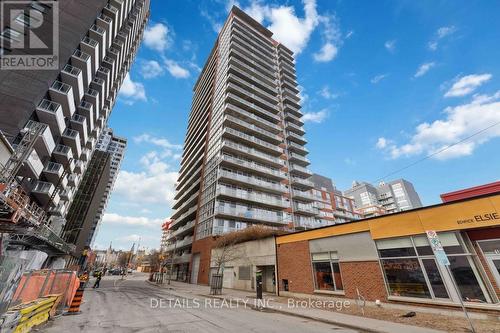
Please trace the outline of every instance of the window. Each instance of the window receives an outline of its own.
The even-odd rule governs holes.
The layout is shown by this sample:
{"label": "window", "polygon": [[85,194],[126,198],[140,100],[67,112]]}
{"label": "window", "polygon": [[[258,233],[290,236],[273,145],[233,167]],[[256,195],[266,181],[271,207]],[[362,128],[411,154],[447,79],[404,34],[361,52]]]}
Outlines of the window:
{"label": "window", "polygon": [[249,280],[251,279],[250,275],[251,270],[251,266],[238,266],[239,272],[238,271],[239,280]]}
{"label": "window", "polygon": [[341,276],[339,263],[338,256],[336,252],[326,252],[322,253],[312,253],[312,263],[315,281],[315,290],[338,291],[343,291],[343,285]]}
{"label": "window", "polygon": [[455,293],[452,278],[456,283],[463,300],[470,302],[490,302],[488,295],[477,270],[472,257],[465,246],[459,233],[447,232],[438,235],[449,260],[451,276],[446,269],[437,265],[435,258],[426,236],[422,235],[382,240],[377,241],[377,246],[389,293],[393,296],[399,296],[438,299],[453,299],[458,302],[458,297]]}

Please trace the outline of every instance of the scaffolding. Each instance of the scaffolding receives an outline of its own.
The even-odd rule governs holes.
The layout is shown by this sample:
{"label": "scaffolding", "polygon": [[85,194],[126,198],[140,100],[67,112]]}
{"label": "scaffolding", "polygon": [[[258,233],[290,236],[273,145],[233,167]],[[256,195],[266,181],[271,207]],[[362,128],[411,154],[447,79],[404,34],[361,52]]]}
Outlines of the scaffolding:
{"label": "scaffolding", "polygon": [[63,239],[53,232],[48,225],[48,218],[45,210],[30,200],[30,197],[26,194],[17,180],[17,174],[21,167],[28,159],[33,149],[37,139],[41,136],[47,126],[46,124],[38,123],[33,122],[32,126],[21,131],[21,138],[10,157],[0,171],[0,233],[5,233],[9,234],[9,243],[29,246],[52,254],[67,254],[71,252],[73,248],[71,245],[65,243]]}

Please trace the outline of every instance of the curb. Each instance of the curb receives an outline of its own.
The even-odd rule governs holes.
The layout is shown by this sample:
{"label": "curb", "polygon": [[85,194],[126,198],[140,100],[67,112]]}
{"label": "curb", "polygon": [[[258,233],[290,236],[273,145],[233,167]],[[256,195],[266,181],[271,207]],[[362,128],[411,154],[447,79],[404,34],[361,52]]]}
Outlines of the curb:
{"label": "curb", "polygon": [[[249,304],[237,299],[235,300],[232,301],[237,301],[239,304],[244,305],[254,310],[260,310],[264,309],[269,312],[279,313],[282,314],[311,320],[324,323],[338,326],[346,328],[360,330],[365,332],[376,333],[387,333],[387,331],[382,331],[364,327],[364,326],[346,324],[337,322],[332,320],[328,320],[321,318],[291,312],[279,309],[271,308],[266,307],[260,308],[254,305]],[[226,299],[225,297],[212,295],[196,294],[200,296],[212,298],[219,299]]]}
{"label": "curb", "polygon": [[[345,328],[357,330],[364,332],[377,333],[388,333],[397,332],[394,330],[384,330],[369,328],[365,326],[345,323],[336,321],[298,313],[288,311],[281,309],[272,308],[266,307],[261,308],[252,304],[248,302],[246,303],[239,299],[232,299],[222,296],[218,295],[214,295],[193,293],[193,295],[209,298],[224,300],[236,301],[239,305],[244,305],[249,308],[260,311],[264,310],[268,312],[279,313],[285,315],[306,319],[327,324],[334,325]],[[388,323],[401,325],[403,330],[405,325],[406,326],[423,330],[428,329],[424,327],[403,324],[390,322]],[[153,282],[147,281],[150,284],[162,288],[162,286],[157,284]],[[429,331],[436,332],[442,332],[435,330],[429,329]],[[359,317],[360,321],[365,317]],[[171,288],[172,290],[176,290],[175,288]],[[181,293],[183,291],[178,291]]]}

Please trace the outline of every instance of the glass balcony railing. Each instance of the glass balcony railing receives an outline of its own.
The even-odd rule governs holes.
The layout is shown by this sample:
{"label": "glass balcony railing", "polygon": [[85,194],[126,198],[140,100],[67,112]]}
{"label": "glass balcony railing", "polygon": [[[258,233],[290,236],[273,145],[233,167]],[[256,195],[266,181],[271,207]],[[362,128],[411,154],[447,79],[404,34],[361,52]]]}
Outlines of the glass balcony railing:
{"label": "glass balcony railing", "polygon": [[215,208],[216,213],[227,215],[235,217],[242,219],[246,219],[255,220],[262,222],[285,224],[288,222],[283,218],[283,213],[279,212],[267,211],[267,210],[252,208],[242,205],[234,205],[232,206],[228,203],[224,203],[222,206],[220,202]]}
{"label": "glass balcony railing", "polygon": [[221,178],[226,178],[242,182],[248,184],[256,186],[262,188],[279,192],[286,192],[287,190],[286,185],[279,183],[275,183],[267,181],[250,176],[248,176],[224,170],[219,170],[218,176]]}
{"label": "glass balcony railing", "polygon": [[282,148],[281,148],[276,145],[267,142],[250,135],[244,133],[237,130],[231,129],[233,128],[226,127],[223,132],[231,134],[249,142],[256,145],[267,148],[267,149],[275,151],[275,152],[280,154],[283,152]]}
{"label": "glass balcony railing", "polygon": [[227,97],[236,101],[258,112],[259,113],[264,115],[270,118],[274,119],[278,121],[280,120],[279,116],[262,108],[258,106],[254,103],[248,101],[232,93],[227,93]]}
{"label": "glass balcony railing", "polygon": [[221,158],[226,161],[231,163],[237,165],[253,170],[257,171],[280,178],[284,179],[286,176],[284,172],[280,170],[267,167],[263,166],[252,161],[249,161],[235,157],[227,155],[223,155]]}
{"label": "glass balcony railing", "polygon": [[291,170],[292,171],[297,171],[306,174],[312,175],[312,172],[308,169],[304,167],[294,164],[290,164]]}
{"label": "glass balcony railing", "polygon": [[301,185],[310,187],[314,187],[314,183],[311,181],[307,179],[298,177],[291,177],[292,183],[300,184]]}
{"label": "glass balcony railing", "polygon": [[78,131],[72,129],[66,128],[63,133],[62,135],[69,138],[76,139],[78,135]]}
{"label": "glass balcony railing", "polygon": [[238,124],[248,129],[267,137],[273,140],[278,142],[283,141],[281,137],[257,126],[252,124],[248,123],[242,119],[229,115],[225,115],[225,119],[237,124]]}
{"label": "glass balcony railing", "polygon": [[247,118],[255,121],[266,126],[267,128],[271,128],[274,131],[273,134],[281,131],[280,127],[276,124],[269,121],[255,114],[251,113],[247,111],[242,108],[232,104],[228,104],[227,103],[226,108],[236,112],[237,113]]}
{"label": "glass balcony railing", "polygon": [[75,122],[79,123],[83,125],[86,121],[86,117],[83,116],[78,114],[73,114],[72,118],[70,119],[74,122]]}
{"label": "glass balcony railing", "polygon": [[251,156],[259,157],[260,158],[278,165],[283,165],[283,161],[280,159],[257,150],[234,142],[229,140],[225,140],[224,139],[223,144],[224,145],[245,153]]}
{"label": "glass balcony railing", "polygon": [[56,173],[58,174],[63,172],[63,167],[61,164],[53,162],[49,162],[44,168],[43,171],[45,172]]}
{"label": "glass balcony railing", "polygon": [[40,193],[44,193],[50,195],[51,195],[53,190],[54,190],[54,186],[52,183],[41,181],[37,181],[35,186],[32,191],[35,192]]}

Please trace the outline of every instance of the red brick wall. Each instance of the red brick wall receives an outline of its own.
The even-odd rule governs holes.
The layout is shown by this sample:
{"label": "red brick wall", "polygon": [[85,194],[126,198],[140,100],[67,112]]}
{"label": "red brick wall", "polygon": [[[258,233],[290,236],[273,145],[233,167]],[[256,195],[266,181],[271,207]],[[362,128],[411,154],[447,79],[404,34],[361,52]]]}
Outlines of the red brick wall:
{"label": "red brick wall", "polygon": [[477,254],[478,254],[478,258],[481,263],[482,266],[497,296],[500,298],[500,287],[497,283],[493,274],[479,246],[477,242],[473,242],[473,245]]}
{"label": "red brick wall", "polygon": [[314,283],[312,279],[312,270],[309,249],[309,245],[308,241],[302,241],[298,242],[282,244],[277,245],[277,254],[278,276],[279,290],[283,292],[282,279],[288,279],[289,287],[289,292],[302,293],[306,293],[311,294],[314,289]]}
{"label": "red brick wall", "polygon": [[[211,252],[214,245],[215,241],[213,237],[209,237],[199,240],[193,241],[192,250],[193,255],[199,253],[200,253],[200,262],[198,274],[198,279],[197,283],[199,284],[208,285],[209,281],[210,268]],[[190,263],[189,271],[190,277],[191,275],[192,263]]]}
{"label": "red brick wall", "polygon": [[366,300],[371,301],[378,299],[382,301],[387,300],[387,294],[381,269],[379,263],[376,261],[358,261],[354,262],[340,262],[340,269],[346,298],[357,298],[357,293],[356,289],[358,288],[360,293]]}

